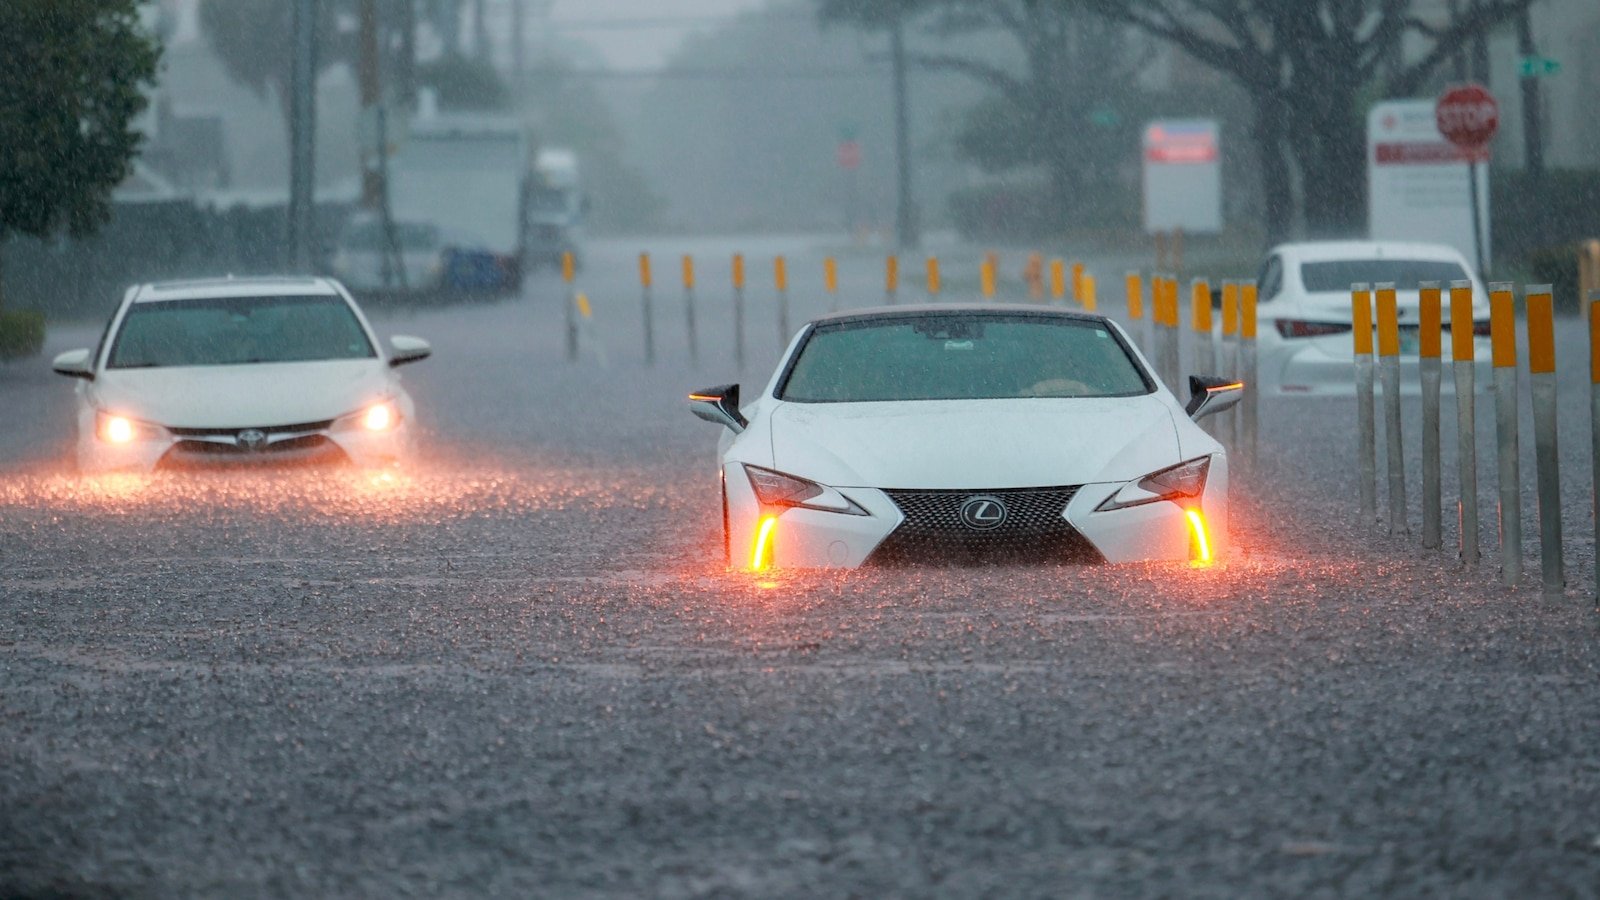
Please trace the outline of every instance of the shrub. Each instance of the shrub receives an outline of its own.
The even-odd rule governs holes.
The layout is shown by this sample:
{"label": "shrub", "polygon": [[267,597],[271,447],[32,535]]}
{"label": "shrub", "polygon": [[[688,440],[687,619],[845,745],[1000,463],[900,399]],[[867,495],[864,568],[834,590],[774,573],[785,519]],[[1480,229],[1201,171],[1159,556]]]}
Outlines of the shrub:
{"label": "shrub", "polygon": [[37,355],[42,349],[45,336],[45,318],[42,312],[31,310],[8,311],[0,310],[0,362]]}

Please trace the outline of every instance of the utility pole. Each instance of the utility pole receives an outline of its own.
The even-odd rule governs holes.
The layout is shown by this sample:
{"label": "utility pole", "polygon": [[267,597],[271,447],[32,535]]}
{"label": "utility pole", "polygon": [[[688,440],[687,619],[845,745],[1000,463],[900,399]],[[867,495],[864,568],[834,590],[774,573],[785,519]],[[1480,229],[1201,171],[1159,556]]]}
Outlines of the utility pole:
{"label": "utility pole", "polygon": [[294,0],[292,15],[292,64],[290,98],[291,112],[291,148],[288,229],[292,265],[299,272],[310,273],[315,265],[313,246],[315,235],[315,165],[317,0]]}
{"label": "utility pole", "polygon": [[[1545,167],[1542,115],[1542,100],[1539,79],[1533,72],[1524,72],[1521,81],[1521,98],[1525,169],[1532,178],[1537,179],[1543,176]],[[1517,20],[1517,34],[1520,54],[1526,61],[1537,56],[1532,34],[1530,6],[1524,6]]]}
{"label": "utility pole", "polygon": [[361,149],[362,179],[362,207],[369,212],[376,212],[381,208],[384,191],[378,157],[384,151],[383,138],[378,132],[378,108],[381,102],[381,92],[378,51],[378,30],[376,0],[359,0],[359,54],[358,75],[363,145]]}
{"label": "utility pole", "polygon": [[903,250],[915,249],[919,243],[913,188],[913,176],[909,129],[909,100],[907,80],[907,65],[904,41],[904,11],[897,13],[890,33],[893,78],[896,154],[898,172],[896,230],[898,247]]}
{"label": "utility pole", "polygon": [[514,76],[519,90],[526,70],[526,0],[510,0],[512,28],[512,60]]}

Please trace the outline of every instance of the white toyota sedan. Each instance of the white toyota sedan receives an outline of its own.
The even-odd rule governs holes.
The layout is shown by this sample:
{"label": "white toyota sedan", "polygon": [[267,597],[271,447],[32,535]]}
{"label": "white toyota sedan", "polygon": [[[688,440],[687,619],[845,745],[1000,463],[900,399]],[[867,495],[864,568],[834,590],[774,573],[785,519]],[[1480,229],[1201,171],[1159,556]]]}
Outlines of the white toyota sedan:
{"label": "white toyota sedan", "polygon": [[834,315],[811,322],[795,336],[770,382],[753,401],[742,407],[736,384],[694,392],[690,398],[694,414],[725,427],[719,450],[725,544],[730,566],[752,570],[918,564],[1028,564],[1155,561],[1211,562],[1222,552],[1227,532],[1227,453],[1193,421],[1238,402],[1243,385],[1216,378],[1191,378],[1194,397],[1186,406],[1165,388],[1119,326],[1104,317],[1051,309],[941,305],[893,307]]}
{"label": "white toyota sedan", "polygon": [[233,279],[145,284],[128,290],[95,349],[70,350],[54,359],[54,371],[79,380],[77,387],[77,462],[82,472],[143,471],[186,465],[341,462],[376,468],[400,462],[410,450],[414,407],[393,368],[426,358],[432,352],[425,340],[395,336],[386,355],[357,305],[339,283],[321,278]]}
{"label": "white toyota sedan", "polygon": [[[1350,395],[1354,390],[1352,284],[1396,283],[1401,340],[1402,384],[1408,392],[1421,389],[1415,369],[1418,360],[1420,284],[1436,281],[1442,289],[1444,330],[1448,333],[1450,322],[1450,289],[1453,282],[1468,281],[1473,285],[1473,323],[1478,369],[1476,385],[1481,388],[1490,384],[1489,301],[1485,287],[1460,252],[1446,245],[1395,242],[1335,241],[1283,244],[1269,251],[1258,276],[1258,343],[1261,390],[1274,394]],[[1444,390],[1453,392],[1453,379],[1445,377]],[[1447,335],[1442,344],[1447,355],[1451,345]]]}

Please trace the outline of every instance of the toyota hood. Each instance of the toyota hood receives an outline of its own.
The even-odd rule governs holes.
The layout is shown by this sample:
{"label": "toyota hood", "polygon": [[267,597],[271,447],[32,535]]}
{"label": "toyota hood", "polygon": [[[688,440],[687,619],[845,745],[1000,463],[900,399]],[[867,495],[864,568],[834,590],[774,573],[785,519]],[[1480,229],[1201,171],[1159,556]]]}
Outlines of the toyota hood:
{"label": "toyota hood", "polygon": [[380,358],[224,366],[105,369],[93,384],[93,401],[99,408],[171,428],[229,429],[278,426],[330,420],[357,410],[390,394],[389,369]]}
{"label": "toyota hood", "polygon": [[775,469],[835,486],[901,489],[989,489],[1056,486],[1129,481],[1182,460],[1172,409],[1158,394],[1131,398],[978,400],[829,404],[779,403],[769,418]]}

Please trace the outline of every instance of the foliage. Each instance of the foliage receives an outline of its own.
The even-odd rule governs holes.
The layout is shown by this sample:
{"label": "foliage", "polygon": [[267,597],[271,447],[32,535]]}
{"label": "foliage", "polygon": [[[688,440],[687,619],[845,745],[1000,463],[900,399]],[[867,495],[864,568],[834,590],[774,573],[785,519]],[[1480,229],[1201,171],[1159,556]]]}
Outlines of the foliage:
{"label": "foliage", "polygon": [[509,105],[510,99],[507,87],[493,67],[485,63],[452,53],[418,68],[418,84],[435,89],[441,108],[473,111],[502,110]]}
{"label": "foliage", "polygon": [[159,46],[142,30],[135,0],[6,0],[0,4],[0,56],[7,61],[0,69],[0,239],[13,232],[43,237],[65,228],[78,236],[92,232],[108,215],[110,192],[125,178],[142,138],[132,121],[147,106],[143,88],[154,81],[159,58]]}
{"label": "foliage", "polygon": [[42,349],[45,336],[45,318],[42,312],[31,310],[0,310],[0,362],[37,355]]}

